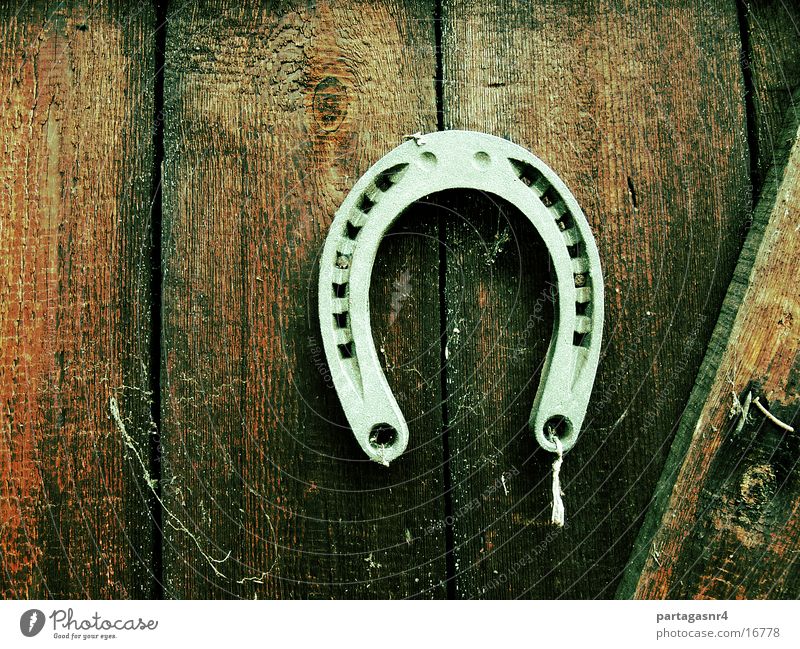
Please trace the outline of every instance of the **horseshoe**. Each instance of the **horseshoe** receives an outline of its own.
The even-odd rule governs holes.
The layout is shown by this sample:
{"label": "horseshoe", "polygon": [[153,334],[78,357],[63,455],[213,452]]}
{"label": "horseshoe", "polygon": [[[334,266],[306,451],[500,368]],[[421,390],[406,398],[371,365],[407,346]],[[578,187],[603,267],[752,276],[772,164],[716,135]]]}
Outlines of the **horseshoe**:
{"label": "horseshoe", "polygon": [[381,368],[370,328],[369,287],[374,262],[381,239],[404,210],[427,195],[451,189],[474,189],[499,196],[517,207],[531,222],[547,246],[555,270],[558,298],[553,331],[529,422],[539,444],[551,453],[559,451],[552,434],[557,433],[564,451],[571,449],[577,439],[585,416],[599,360],[603,321],[603,288],[600,258],[587,220],[569,189],[545,163],[522,147],[501,138],[478,132],[452,130],[414,136],[384,156],[357,181],[333,219],[320,260],[319,287],[319,318],[324,349],[334,384],[345,414],[359,445],[372,460],[386,465],[403,453],[408,443],[409,429]]}

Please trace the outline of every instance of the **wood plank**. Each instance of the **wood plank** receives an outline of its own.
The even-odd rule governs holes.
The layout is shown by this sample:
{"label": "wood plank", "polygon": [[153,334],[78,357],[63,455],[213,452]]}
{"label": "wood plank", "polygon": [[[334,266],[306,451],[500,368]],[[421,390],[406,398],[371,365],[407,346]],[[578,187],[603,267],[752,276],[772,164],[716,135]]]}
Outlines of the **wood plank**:
{"label": "wood plank", "polygon": [[[554,3],[531,10],[527,3],[510,0],[488,6],[473,0],[449,0],[443,3],[444,126],[474,129],[502,135],[532,150],[559,173],[578,198],[595,232],[604,268],[607,295],[605,347],[584,433],[563,464],[568,526],[560,532],[549,525],[549,455],[541,452],[526,427],[551,318],[533,319],[542,279],[527,265],[535,254],[541,269],[547,263],[526,229],[509,229],[510,240],[495,258],[492,274],[486,268],[484,250],[494,248],[496,227],[474,233],[458,225],[449,232],[447,246],[458,251],[448,257],[448,367],[454,511],[479,502],[454,518],[458,594],[463,597],[607,597],[613,594],[659,474],[736,262],[739,237],[749,208],[747,148],[736,8],[734,2],[651,2],[642,0]],[[505,227],[497,209],[467,207],[474,216]],[[492,489],[505,472],[506,488]],[[459,282],[459,268],[474,269]]]}
{"label": "wood plank", "polygon": [[[794,95],[784,136],[776,138],[775,165],[768,175],[712,340],[668,461],[655,502],[640,535],[619,595],[643,598],[795,598],[800,580],[800,485],[796,472],[800,439],[797,429],[800,409],[800,353],[800,306],[795,281],[800,245],[797,234],[800,212],[800,91]],[[772,414],[795,429],[790,431],[770,420],[755,404],[755,398]],[[751,403],[747,412],[734,405]]]}
{"label": "wood plank", "polygon": [[169,16],[165,94],[163,455],[164,465],[166,595],[178,597],[376,597],[441,596],[445,593],[444,531],[434,524],[444,516],[439,369],[439,310],[436,268],[438,256],[434,216],[423,207],[412,209],[381,250],[372,288],[372,330],[383,351],[389,380],[413,428],[410,450],[388,470],[366,460],[347,427],[328,377],[316,317],[317,259],[335,210],[361,173],[409,133],[436,129],[433,6],[426,2],[267,3],[218,1],[176,8]]}
{"label": "wood plank", "polygon": [[754,149],[756,168],[755,187],[759,190],[767,173],[775,163],[775,153],[782,148],[779,141],[784,125],[786,111],[794,88],[800,87],[800,39],[797,34],[800,27],[800,6],[796,3],[757,0],[745,2],[746,44],[750,48],[745,59],[753,87],[752,107],[756,130],[751,139]]}
{"label": "wood plank", "polygon": [[[150,271],[149,197],[151,192],[153,93],[153,14],[148,3],[119,3],[110,9],[100,2],[32,2],[19,7],[7,3],[0,7],[0,81],[5,93],[0,108],[0,265],[0,598],[144,598],[153,594],[153,529],[149,511],[150,497],[136,453],[149,465],[150,401],[149,387]],[[109,411],[114,398],[128,436],[124,440]]]}

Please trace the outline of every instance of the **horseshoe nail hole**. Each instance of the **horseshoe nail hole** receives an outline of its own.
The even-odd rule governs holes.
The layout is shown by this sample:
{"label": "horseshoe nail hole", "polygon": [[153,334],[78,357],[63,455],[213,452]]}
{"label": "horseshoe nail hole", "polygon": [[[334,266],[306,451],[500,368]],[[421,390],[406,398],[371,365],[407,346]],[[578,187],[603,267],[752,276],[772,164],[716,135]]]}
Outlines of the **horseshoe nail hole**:
{"label": "horseshoe nail hole", "polygon": [[546,207],[551,207],[561,200],[560,196],[555,189],[551,185],[540,198]]}
{"label": "horseshoe nail hole", "polygon": [[374,426],[371,430],[369,437],[370,446],[377,449],[392,447],[397,439],[397,430],[389,424],[381,423]]}
{"label": "horseshoe nail hole", "polygon": [[367,194],[363,194],[361,198],[358,205],[358,209],[365,214],[368,214],[373,207],[374,207],[375,203]]}
{"label": "horseshoe nail hole", "polygon": [[347,293],[347,283],[332,283],[333,293],[334,298],[342,298],[346,297]]}
{"label": "horseshoe nail hole", "polygon": [[515,172],[522,182],[528,186],[531,186],[539,180],[543,176],[536,168],[529,164],[519,160],[509,159],[510,162]]}
{"label": "horseshoe nail hole", "polygon": [[580,244],[573,244],[575,245],[567,246],[567,247],[569,255],[573,259],[578,257],[580,254]]}
{"label": "horseshoe nail hole", "polygon": [[558,415],[556,415],[547,420],[544,426],[545,437],[552,440],[554,436],[562,440],[570,434],[572,430],[571,422],[565,417]]}
{"label": "horseshoe nail hole", "polygon": [[587,314],[588,306],[589,302],[576,302],[576,315],[585,315]]}
{"label": "horseshoe nail hole", "polygon": [[375,180],[375,186],[383,192],[387,191],[401,179],[409,163],[401,163],[403,164],[396,165],[380,173]]}
{"label": "horseshoe nail hole", "polygon": [[573,345],[577,347],[588,347],[588,333],[582,333],[575,331],[573,334]]}
{"label": "horseshoe nail hole", "polygon": [[479,151],[474,154],[474,163],[477,168],[485,169],[490,165],[491,161],[489,154],[483,151]]}
{"label": "horseshoe nail hole", "polygon": [[432,152],[426,151],[420,155],[419,159],[420,165],[426,168],[431,168],[435,166],[438,162],[436,156]]}
{"label": "horseshoe nail hole", "polygon": [[341,329],[346,328],[348,323],[348,315],[347,311],[342,313],[333,313],[334,321],[334,327]]}
{"label": "horseshoe nail hole", "polygon": [[574,223],[569,213],[565,213],[557,221],[560,230],[564,231],[573,227]]}
{"label": "horseshoe nail hole", "polygon": [[341,358],[346,359],[354,357],[354,343],[352,340],[346,343],[340,344],[339,343],[338,347]]}
{"label": "horseshoe nail hole", "polygon": [[361,229],[361,227],[353,225],[350,221],[347,221],[346,228],[346,235],[349,239],[354,240],[356,239]]}

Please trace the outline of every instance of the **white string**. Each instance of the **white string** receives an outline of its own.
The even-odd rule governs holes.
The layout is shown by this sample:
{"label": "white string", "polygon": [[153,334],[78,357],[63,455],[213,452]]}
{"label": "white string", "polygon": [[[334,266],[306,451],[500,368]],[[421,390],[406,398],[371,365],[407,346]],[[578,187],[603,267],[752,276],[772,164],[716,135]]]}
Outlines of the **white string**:
{"label": "white string", "polygon": [[563,461],[563,446],[561,440],[554,434],[551,439],[552,439],[556,447],[556,458],[552,465],[552,472],[553,476],[552,483],[552,494],[553,500],[551,522],[557,526],[563,527],[565,523],[565,509],[562,497],[563,493],[561,489],[560,478],[560,472]]}

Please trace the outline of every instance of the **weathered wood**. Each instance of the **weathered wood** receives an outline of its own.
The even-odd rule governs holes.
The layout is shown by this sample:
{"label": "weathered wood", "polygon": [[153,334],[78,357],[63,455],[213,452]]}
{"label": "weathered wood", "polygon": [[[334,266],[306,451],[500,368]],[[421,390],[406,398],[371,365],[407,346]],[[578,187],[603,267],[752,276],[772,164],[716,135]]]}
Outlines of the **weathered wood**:
{"label": "weathered wood", "polygon": [[[716,328],[654,499],[620,590],[620,596],[647,598],[796,598],[800,575],[797,559],[800,549],[800,485],[796,473],[800,440],[797,424],[800,401],[798,378],[800,374],[800,305],[796,284],[796,264],[800,254],[800,240],[797,235],[800,211],[800,91],[795,95],[784,137],[775,138],[774,167],[768,175]],[[772,422],[755,404],[756,397],[768,411],[796,430],[790,431]]]}
{"label": "weathered wood", "polygon": [[750,138],[754,148],[756,176],[753,181],[758,191],[768,171],[775,163],[775,152],[782,145],[778,140],[784,126],[785,116],[793,89],[800,86],[800,39],[797,34],[800,27],[800,7],[797,3],[757,0],[753,2],[745,2],[746,8],[743,18],[746,30],[745,43],[749,48],[744,60],[752,82],[752,103],[755,131]]}
{"label": "weathered wood", "polygon": [[[16,8],[11,2],[0,7],[0,85],[4,89],[0,112],[0,258],[3,270],[0,276],[0,598],[149,597],[152,593],[152,533],[148,490],[135,453],[143,453],[144,470],[150,463],[149,331],[150,327],[149,201],[152,160],[153,77],[152,14],[149,4],[85,2],[33,2]],[[124,439],[111,418],[109,404],[115,398],[129,439]]]}
{"label": "weathered wood", "polygon": [[[525,427],[552,323],[545,251],[515,209],[477,194],[448,195],[409,210],[380,251],[372,288],[372,325],[389,380],[411,424],[412,447],[389,471],[365,461],[350,434],[328,381],[315,318],[316,259],[334,211],[359,174],[407,133],[436,129],[434,2],[242,3],[173,3],[169,41],[166,118],[162,439],[166,594],[187,597],[444,597],[446,534],[454,535],[452,586],[460,597],[592,597],[612,594],[661,468],[734,263],[748,197],[743,89],[752,80],[754,187],[776,159],[778,118],[800,78],[796,9],[785,3],[751,2],[742,16],[750,56],[741,61],[735,2],[570,2],[531,9],[530,3],[445,0],[442,9],[444,126],[482,130],[509,137],[544,157],[574,190],[597,234],[609,287],[607,348],[595,393],[593,419],[564,465],[568,528],[549,527],[549,461]],[[0,8],[0,79],[9,92],[0,108],[0,259],[0,597],[147,597],[160,593],[154,582],[150,437],[150,221],[155,16],[150,3],[85,1]],[[769,410],[790,421],[797,411],[797,301],[791,280],[792,240],[798,212],[767,214],[762,204],[744,252],[731,292],[745,306],[737,313],[729,296],[720,322],[740,333],[736,356],[716,333],[688,408],[704,418],[683,421],[619,594],[626,596],[774,597],[796,595],[797,441],[755,411],[739,432],[725,419],[732,391],[760,393]],[[795,165],[765,191],[797,206]],[[444,306],[447,396],[444,414],[440,386],[440,297]]]}
{"label": "weathered wood", "polygon": [[[743,22],[743,60],[745,76],[750,78],[753,90],[751,107],[753,131],[750,138],[755,190],[759,193],[770,164],[782,171],[788,157],[788,144],[784,138],[781,145],[780,132],[786,128],[786,111],[791,102],[791,88],[800,85],[800,42],[796,39],[797,9],[787,3],[759,2],[746,2],[746,10],[739,16]],[[619,596],[628,597],[634,595],[652,541],[675,483],[677,473],[686,454],[697,419],[709,396],[715,372],[719,368],[736,311],[741,303],[741,284],[737,294],[735,284],[726,300],[727,318],[720,319],[715,337],[711,343],[678,433],[646,519],[636,543],[619,590]],[[745,246],[737,275],[746,278],[752,267],[755,243],[751,238]],[[763,236],[764,222],[754,230],[754,236]],[[710,480],[707,488],[716,489]],[[772,194],[776,190],[773,177]],[[762,219],[768,216],[761,210]]]}
{"label": "weathered wood", "polygon": [[267,3],[222,1],[178,6],[169,15],[165,85],[163,449],[166,595],[182,597],[396,597],[444,595],[444,532],[436,523],[444,517],[439,368],[438,248],[432,216],[415,207],[380,251],[372,289],[373,332],[385,360],[390,382],[413,427],[412,448],[388,470],[366,460],[347,427],[329,380],[316,319],[317,258],[336,208],[360,174],[408,133],[435,129],[433,3]]}
{"label": "weathered wood", "polygon": [[[566,457],[562,475],[566,490],[567,527],[560,532],[549,525],[549,470],[552,457],[538,451],[526,425],[551,320],[533,318],[543,281],[529,265],[547,263],[525,227],[508,231],[511,238],[487,268],[485,250],[495,249],[498,215],[492,207],[479,216],[492,224],[477,234],[458,224],[450,230],[447,282],[448,379],[457,589],[461,597],[611,597],[664,461],[673,429],[688,395],[738,254],[738,237],[749,208],[747,150],[737,14],[734,2],[557,2],[533,9],[525,2],[484,3],[468,0],[443,2],[444,126],[474,129],[508,137],[537,153],[560,174],[576,195],[594,229],[604,267],[607,296],[605,350],[586,426],[578,446]],[[505,472],[506,485],[492,489]],[[461,268],[473,269],[461,280]]]}

